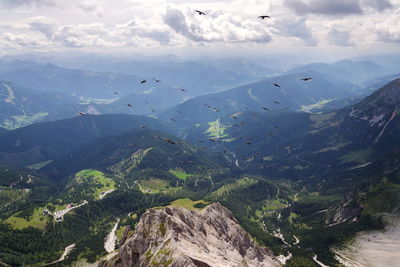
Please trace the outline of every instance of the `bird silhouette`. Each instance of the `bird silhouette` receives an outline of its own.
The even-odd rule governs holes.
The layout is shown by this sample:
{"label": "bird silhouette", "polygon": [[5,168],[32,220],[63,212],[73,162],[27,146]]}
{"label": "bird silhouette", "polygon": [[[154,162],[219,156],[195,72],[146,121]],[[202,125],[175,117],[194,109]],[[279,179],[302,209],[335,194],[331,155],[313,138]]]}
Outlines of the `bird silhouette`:
{"label": "bird silhouette", "polygon": [[263,20],[267,18],[269,18],[271,17],[267,15],[264,15],[257,17]]}
{"label": "bird silhouette", "polygon": [[157,83],[159,83],[161,80],[153,78],[153,80]]}
{"label": "bird silhouette", "polygon": [[128,103],[127,106],[130,107],[134,107],[132,105]]}
{"label": "bird silhouette", "polygon": [[302,78],[301,80],[306,81],[312,80],[312,77],[304,77],[306,78]]}
{"label": "bird silhouette", "polygon": [[271,110],[265,107],[263,107],[263,109],[268,111]]}
{"label": "bird silhouette", "polygon": [[79,112],[79,115],[85,115],[85,113],[83,112]]}
{"label": "bird silhouette", "polygon": [[275,83],[272,84],[276,87],[281,87],[279,84]]}
{"label": "bird silhouette", "polygon": [[143,84],[147,82],[147,80],[143,80],[139,83]]}
{"label": "bird silhouette", "polygon": [[158,136],[157,135],[158,138],[171,144],[175,144],[174,145],[177,143],[175,142],[170,139],[164,137]]}
{"label": "bird silhouette", "polygon": [[281,104],[277,101],[272,101],[276,104]]}
{"label": "bird silhouette", "polygon": [[195,10],[195,12],[196,12],[200,15],[206,15],[206,13],[204,13],[204,12],[199,10]]}

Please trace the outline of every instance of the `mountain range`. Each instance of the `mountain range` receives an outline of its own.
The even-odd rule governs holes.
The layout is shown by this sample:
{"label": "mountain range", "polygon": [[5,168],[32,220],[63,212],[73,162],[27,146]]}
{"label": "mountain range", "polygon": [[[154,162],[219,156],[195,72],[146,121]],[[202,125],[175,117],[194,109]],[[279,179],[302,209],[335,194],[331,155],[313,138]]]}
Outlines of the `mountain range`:
{"label": "mountain range", "polygon": [[[328,66],[330,73],[309,71],[272,77],[224,91],[195,97],[168,109],[161,99],[170,97],[178,103],[187,96],[185,92],[171,87],[176,97],[166,90],[162,98],[145,98],[150,104],[142,103],[139,96],[127,94],[111,103],[94,103],[59,92],[25,88],[10,82],[0,82],[7,117],[24,112],[30,116],[40,112],[44,96],[60,97],[46,111],[54,121],[41,122],[11,130],[0,129],[0,264],[14,266],[40,266],[52,264],[63,266],[98,264],[103,266],[226,266],[233,262],[240,266],[337,266],[343,261],[341,249],[367,231],[381,230],[392,226],[388,216],[395,216],[400,205],[399,150],[400,79],[395,79],[374,91],[353,84],[344,75],[346,68],[354,68],[354,83],[372,78],[374,70],[380,75],[386,70],[375,64],[355,62],[340,62]],[[144,107],[150,116],[105,113],[128,113]],[[11,65],[0,65],[0,73],[13,73]],[[59,67],[42,65],[39,68],[55,69]],[[60,120],[64,115],[74,117]],[[235,70],[224,66],[228,72]],[[23,67],[30,64],[19,62]]]}

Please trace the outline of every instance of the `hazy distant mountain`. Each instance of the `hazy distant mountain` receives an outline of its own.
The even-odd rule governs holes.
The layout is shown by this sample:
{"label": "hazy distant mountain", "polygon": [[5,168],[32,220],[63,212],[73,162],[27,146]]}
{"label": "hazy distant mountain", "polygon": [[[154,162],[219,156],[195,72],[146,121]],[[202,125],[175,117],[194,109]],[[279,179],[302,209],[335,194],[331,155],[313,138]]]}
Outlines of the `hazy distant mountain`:
{"label": "hazy distant mountain", "polygon": [[136,75],[129,74],[99,73],[89,71],[65,69],[51,64],[42,64],[20,61],[12,61],[2,65],[0,60],[0,78],[5,80],[12,81],[29,88],[37,90],[62,92],[68,94],[78,97],[93,98],[102,98],[111,99],[117,96],[115,93],[122,95],[133,93],[149,93],[159,88],[169,88],[164,82],[157,83],[150,78],[143,84],[140,82],[146,79]]}
{"label": "hazy distant mountain", "polygon": [[98,138],[122,133],[134,129],[138,129],[141,127],[147,127],[151,129],[164,130],[166,129],[154,119],[147,117],[131,115],[116,114],[114,115],[100,115],[96,116],[90,115],[85,115],[69,119],[52,122],[39,123],[7,132],[2,134],[0,141],[0,165],[5,165],[24,166],[54,159],[60,155],[74,151],[94,141]]}
{"label": "hazy distant mountain", "polygon": [[[204,58],[199,61],[206,66],[211,66],[220,70],[224,71],[231,72],[238,76],[246,76],[253,79],[257,80],[262,79],[273,76],[280,72],[280,71],[274,64],[267,60],[263,65],[256,61],[248,59],[232,58],[222,58],[218,59],[212,58]],[[268,67],[265,66],[268,64]]]}
{"label": "hazy distant mountain", "polygon": [[396,79],[400,78],[400,73],[396,73],[396,74],[387,75],[382,77],[378,77],[374,79],[370,80],[364,82],[363,85],[365,88],[371,91],[374,91],[380,88],[389,82]]}
{"label": "hazy distant mountain", "polygon": [[70,105],[79,103],[79,100],[69,95],[59,92],[53,92],[34,90],[25,88],[10,82],[0,81],[0,126],[7,128],[12,129],[28,125],[41,120],[46,119],[49,115],[60,107],[66,105]]}
{"label": "hazy distant mountain", "polygon": [[73,104],[61,106],[48,115],[45,119],[48,120],[57,120],[75,117],[80,112],[97,115],[104,114],[119,114],[152,115],[156,114],[181,103],[186,98],[185,93],[178,90],[162,87],[153,92],[146,94],[130,94],[122,96],[111,103],[98,104],[90,103]]}
{"label": "hazy distant mountain", "polygon": [[369,80],[381,76],[387,75],[393,73],[393,69],[382,66],[374,63],[370,61],[361,61],[343,60],[331,64],[325,63],[314,63],[308,64],[291,69],[286,73],[290,74],[299,73],[307,71],[315,71],[332,75],[349,82],[358,84],[364,81]]}
{"label": "hazy distant mountain", "polygon": [[[95,71],[123,73],[140,75],[149,79],[153,77],[157,78],[174,87],[187,89],[191,96],[197,96],[212,93],[254,80],[256,76],[252,76],[245,72],[239,73],[231,68],[220,68],[209,65],[204,65],[194,61],[187,61],[183,62],[169,61],[160,62],[136,60],[121,60],[115,59],[114,61],[110,60],[99,60],[98,62],[90,63],[82,68]],[[264,77],[270,73],[265,69]]]}
{"label": "hazy distant mountain", "polygon": [[[220,93],[197,97],[189,100],[161,114],[161,118],[168,120],[172,119],[176,120],[173,124],[179,127],[193,126],[197,124],[207,123],[241,111],[247,110],[269,112],[263,108],[270,110],[282,110],[286,109],[295,110],[303,109],[310,105],[318,106],[320,102],[336,99],[342,99],[354,96],[360,92],[360,88],[352,84],[340,80],[330,75],[313,72],[306,72],[306,73],[286,75],[263,80],[258,82],[231,89]],[[314,77],[309,81],[301,81],[302,77]],[[274,86],[274,83],[278,84],[280,87]]]}

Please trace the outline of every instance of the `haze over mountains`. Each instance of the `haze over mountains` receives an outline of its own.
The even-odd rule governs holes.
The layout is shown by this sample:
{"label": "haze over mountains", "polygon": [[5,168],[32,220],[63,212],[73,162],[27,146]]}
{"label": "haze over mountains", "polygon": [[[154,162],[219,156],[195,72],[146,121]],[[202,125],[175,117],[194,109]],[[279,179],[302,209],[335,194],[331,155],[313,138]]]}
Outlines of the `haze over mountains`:
{"label": "haze over mountains", "polygon": [[[340,248],[359,232],[393,227],[384,218],[395,215],[400,204],[399,151],[400,80],[393,65],[365,60],[307,64],[288,70],[266,66],[258,61],[231,59],[205,59],[197,61],[126,59],[111,60],[95,59],[75,70],[41,62],[3,58],[0,63],[0,264],[12,266],[55,264],[61,266],[99,264],[103,266],[218,266],[229,264],[228,252],[237,264],[261,266],[316,266],[320,263],[334,267],[342,261]],[[215,256],[207,259],[208,252]]]}

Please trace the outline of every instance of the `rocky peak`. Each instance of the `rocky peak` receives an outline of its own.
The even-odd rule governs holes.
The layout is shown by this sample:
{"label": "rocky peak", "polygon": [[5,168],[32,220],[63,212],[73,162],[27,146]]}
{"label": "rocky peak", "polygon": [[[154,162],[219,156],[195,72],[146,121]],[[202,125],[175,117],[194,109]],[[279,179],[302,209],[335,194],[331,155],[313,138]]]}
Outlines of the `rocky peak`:
{"label": "rocky peak", "polygon": [[170,207],[160,210],[152,209],[143,214],[132,236],[126,239],[116,255],[100,263],[100,267],[113,266],[172,266],[176,267],[199,266],[203,267],[212,266],[279,266],[271,252],[266,248],[258,246],[243,229],[230,211],[218,203],[214,203],[201,210],[193,211],[178,207]]}
{"label": "rocky peak", "polygon": [[378,127],[378,129],[382,129],[382,132],[379,134],[378,141],[380,136],[383,132],[388,124],[394,119],[395,119],[400,111],[400,79],[396,79],[386,85],[372,94],[359,103],[344,109],[343,111],[338,113],[339,116],[343,116],[343,118],[347,118],[354,119],[362,121],[366,121],[370,127]]}

